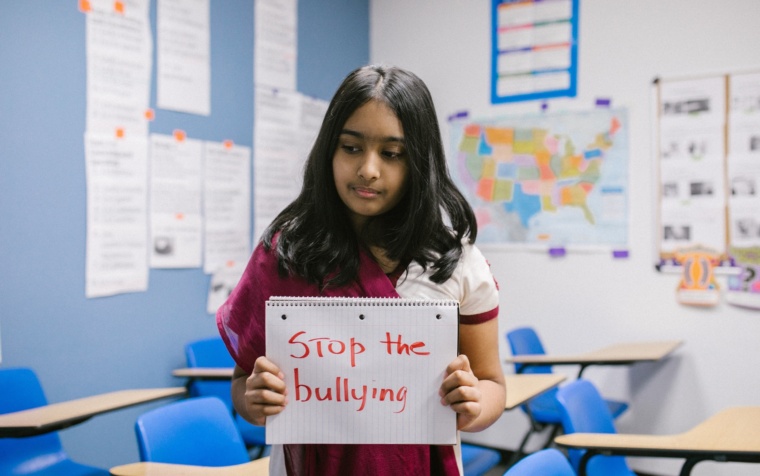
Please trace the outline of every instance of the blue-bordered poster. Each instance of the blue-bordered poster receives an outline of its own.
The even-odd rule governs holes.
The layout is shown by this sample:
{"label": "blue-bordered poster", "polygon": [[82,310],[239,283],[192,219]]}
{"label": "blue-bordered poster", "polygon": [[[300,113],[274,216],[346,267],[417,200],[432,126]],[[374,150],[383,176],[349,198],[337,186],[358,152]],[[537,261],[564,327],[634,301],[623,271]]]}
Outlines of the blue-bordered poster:
{"label": "blue-bordered poster", "polygon": [[579,0],[492,0],[492,66],[491,103],[500,103],[533,100],[557,97],[575,97],[577,88],[578,22]]}

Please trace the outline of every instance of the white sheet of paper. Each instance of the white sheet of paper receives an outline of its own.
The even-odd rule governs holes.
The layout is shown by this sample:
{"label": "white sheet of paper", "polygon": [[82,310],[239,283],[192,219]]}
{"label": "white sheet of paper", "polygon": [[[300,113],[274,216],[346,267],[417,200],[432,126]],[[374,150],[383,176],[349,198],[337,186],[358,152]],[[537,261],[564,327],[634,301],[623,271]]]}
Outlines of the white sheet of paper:
{"label": "white sheet of paper", "polygon": [[301,186],[305,157],[302,153],[299,124],[301,108],[301,94],[261,87],[255,87],[254,144],[254,239],[258,240],[264,230],[282,209],[298,196]]}
{"label": "white sheet of paper", "polygon": [[713,125],[725,124],[726,90],[725,77],[719,76],[689,80],[663,81],[660,88],[661,120],[662,126],[676,123],[701,126],[708,124]]}
{"label": "white sheet of paper", "polygon": [[250,254],[251,210],[250,200],[251,196],[251,151],[249,147],[234,145],[229,147],[217,142],[204,142],[204,259],[204,272],[209,274],[225,267],[247,262]]}
{"label": "white sheet of paper", "polygon": [[125,3],[124,13],[114,12],[114,2],[92,1],[93,9],[86,15],[87,98],[86,130],[91,133],[113,135],[119,129],[125,138],[148,135],[148,119],[145,114],[149,107],[152,61],[152,38],[148,10],[149,0],[132,0]]}
{"label": "white sheet of paper", "polygon": [[728,130],[729,144],[728,165],[729,201],[729,226],[730,246],[744,248],[760,246],[760,73],[733,74],[729,78],[729,90],[731,94],[729,105],[729,125]]}
{"label": "white sheet of paper", "polygon": [[259,85],[265,85],[270,87],[286,89],[292,91],[296,90],[297,31],[297,0],[257,0],[255,4],[254,21],[254,84]]}
{"label": "white sheet of paper", "polygon": [[157,103],[159,108],[208,116],[211,110],[210,86],[210,9],[209,0],[158,0],[157,7]]}
{"label": "white sheet of paper", "polygon": [[258,240],[264,230],[281,210],[297,197],[301,188],[303,173],[303,167],[321,126],[328,105],[327,101],[302,95],[298,93],[279,91],[269,88],[260,87],[256,90],[256,114],[254,124],[254,175],[255,179],[254,194],[254,239]]}
{"label": "white sheet of paper", "polygon": [[299,123],[301,143],[300,148],[300,155],[305,160],[312,148],[322,124],[329,102],[324,100],[307,96],[301,95],[300,108],[300,119]]}
{"label": "white sheet of paper", "polygon": [[724,250],[726,233],[725,216],[725,206],[717,206],[708,202],[687,206],[676,203],[664,204],[661,211],[661,227],[659,231],[661,242],[660,249],[666,253],[673,253],[680,249],[701,246],[715,250]]}
{"label": "white sheet of paper", "polygon": [[85,294],[87,298],[148,290],[148,236],[147,223],[148,143],[146,138],[116,139],[111,137],[85,134],[85,151],[87,190],[87,223],[86,286]]}
{"label": "white sheet of paper", "polygon": [[660,104],[659,143],[661,200],[660,207],[660,252],[674,252],[682,248],[700,245],[722,253],[726,251],[726,230],[725,155],[725,134],[726,81],[724,77],[719,76],[688,80],[663,81],[660,90]]}
{"label": "white sheet of paper", "polygon": [[457,355],[458,325],[458,304],[454,301],[417,301],[401,299],[302,299],[272,298],[266,306],[267,356],[284,372],[289,398],[288,406],[281,414],[267,418],[267,444],[305,443],[364,444],[433,444],[448,445],[456,443],[456,414],[451,408],[442,405],[438,394],[447,366]]}
{"label": "white sheet of paper", "polygon": [[190,268],[202,266],[202,156],[202,141],[186,138],[181,141],[172,136],[153,134],[150,137],[150,216],[151,224],[150,231],[151,239],[150,266],[156,268]]}
{"label": "white sheet of paper", "polygon": [[240,279],[245,268],[246,263],[236,262],[238,263],[231,263],[223,268],[212,274],[210,282],[207,303],[207,312],[210,314],[215,314],[221,305],[225,302]]}

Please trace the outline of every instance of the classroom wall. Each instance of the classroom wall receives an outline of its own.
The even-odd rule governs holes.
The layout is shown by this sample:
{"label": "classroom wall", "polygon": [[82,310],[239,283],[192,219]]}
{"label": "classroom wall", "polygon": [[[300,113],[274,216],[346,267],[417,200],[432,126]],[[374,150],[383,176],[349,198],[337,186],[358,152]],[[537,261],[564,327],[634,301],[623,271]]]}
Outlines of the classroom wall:
{"label": "classroom wall", "polygon": [[[183,345],[188,341],[217,334],[213,316],[205,312],[209,278],[199,269],[150,271],[148,291],[94,299],[84,298],[85,240],[85,177],[83,137],[85,125],[85,18],[73,0],[0,1],[0,277],[0,346],[3,367],[26,366],[36,370],[51,403],[119,389],[184,385],[184,381],[171,376],[172,369],[185,365]],[[253,111],[253,0],[211,0],[211,116],[207,117],[158,110],[150,131],[169,135],[174,128],[184,129],[191,138],[219,141],[230,138],[237,144],[252,147]],[[328,101],[346,73],[368,61],[368,0],[298,0],[298,91]],[[160,404],[156,403],[108,413],[59,433],[65,448],[75,460],[105,468],[139,460],[133,427],[137,415]],[[156,1],[151,6],[154,41]],[[155,78],[151,106],[155,108]]]}
{"label": "classroom wall", "polygon": [[[608,255],[569,253],[565,258],[551,259],[548,254],[483,250],[501,287],[500,333],[521,325],[534,325],[550,352],[573,353],[623,341],[637,340],[684,339],[684,345],[666,362],[605,369],[590,368],[583,373],[607,396],[629,400],[631,408],[618,422],[618,431],[667,434],[683,431],[727,406],[760,404],[760,352],[756,341],[760,333],[760,313],[723,304],[707,310],[677,305],[674,294],[680,276],[660,274],[653,269],[654,199],[652,139],[653,118],[650,112],[650,89],[653,78],[760,69],[760,31],[757,27],[760,5],[756,0],[716,2],[709,0],[581,0],[578,97],[571,99],[549,101],[549,110],[593,108],[596,97],[611,98],[613,107],[627,107],[629,114],[630,193],[629,198],[630,258],[616,261]],[[371,2],[370,60],[408,67],[422,77],[431,89],[444,130],[447,115],[466,109],[475,118],[539,111],[539,103],[491,106],[490,97],[491,4],[490,0],[418,2],[386,0]],[[516,448],[528,424],[521,411],[511,411],[486,432],[464,438],[505,448]],[[693,476],[757,475],[758,465],[705,463],[694,468]],[[633,468],[657,474],[677,474],[682,460],[630,459]],[[502,356],[510,355],[505,338],[501,337]],[[578,368],[564,369],[574,378]],[[718,279],[725,289],[725,276]]]}

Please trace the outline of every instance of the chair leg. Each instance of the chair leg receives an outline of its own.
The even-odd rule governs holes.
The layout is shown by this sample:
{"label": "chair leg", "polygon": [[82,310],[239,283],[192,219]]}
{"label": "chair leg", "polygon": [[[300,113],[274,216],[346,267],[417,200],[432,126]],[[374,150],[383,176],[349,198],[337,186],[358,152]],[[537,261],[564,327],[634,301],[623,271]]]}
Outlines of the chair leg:
{"label": "chair leg", "polygon": [[561,425],[551,425],[552,429],[548,438],[543,446],[543,449],[549,448],[553,443],[556,436],[560,433],[561,429]]}
{"label": "chair leg", "polygon": [[537,430],[532,424],[531,426],[524,436],[517,450],[514,451],[510,457],[509,461],[507,463],[508,468],[515,464],[524,454],[524,450],[529,440],[531,435]]}

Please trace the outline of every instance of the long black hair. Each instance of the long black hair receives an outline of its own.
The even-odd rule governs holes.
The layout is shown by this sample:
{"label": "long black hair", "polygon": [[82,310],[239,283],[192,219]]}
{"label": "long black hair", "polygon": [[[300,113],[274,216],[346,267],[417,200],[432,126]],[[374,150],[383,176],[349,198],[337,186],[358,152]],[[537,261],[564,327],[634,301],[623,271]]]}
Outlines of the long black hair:
{"label": "long black hair", "polygon": [[[436,113],[430,92],[422,80],[412,73],[396,67],[371,65],[356,69],[346,77],[331,100],[317,138],[305,165],[302,189],[298,197],[273,220],[262,236],[263,245],[269,250],[277,233],[275,249],[281,274],[293,273],[324,287],[344,285],[356,279],[359,267],[359,248],[371,244],[383,248],[387,257],[393,260],[413,260],[434,270],[430,279],[439,284],[450,278],[462,253],[462,241],[466,235],[472,243],[478,234],[474,212],[449,177]],[[377,100],[388,106],[401,122],[408,165],[405,194],[396,207],[382,215],[368,219],[363,231],[357,236],[344,204],[339,197],[334,180],[332,163],[342,128],[353,112],[370,100]]]}

